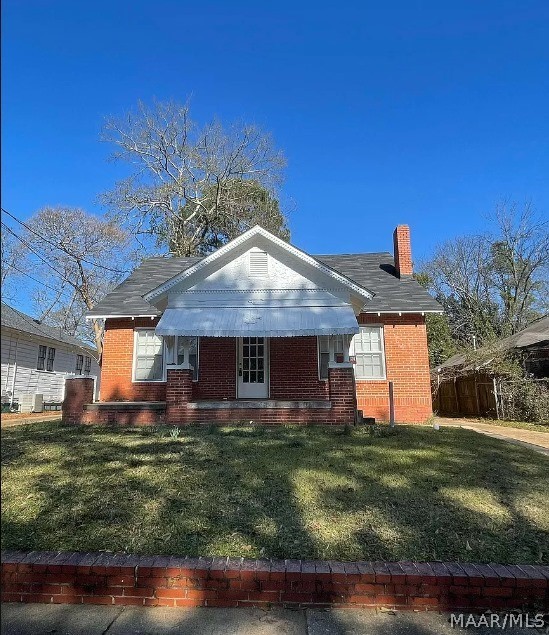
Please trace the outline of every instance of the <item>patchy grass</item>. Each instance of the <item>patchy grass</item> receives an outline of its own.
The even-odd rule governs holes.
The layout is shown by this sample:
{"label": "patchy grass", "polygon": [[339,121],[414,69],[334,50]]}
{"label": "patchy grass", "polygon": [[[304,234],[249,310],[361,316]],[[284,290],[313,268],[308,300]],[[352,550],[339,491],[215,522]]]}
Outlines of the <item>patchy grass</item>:
{"label": "patchy grass", "polygon": [[148,554],[185,554],[375,560],[432,559],[488,562],[547,563],[549,559],[549,460],[534,452],[462,429],[447,427],[437,432],[427,427],[400,426],[393,432],[383,427],[377,436],[359,428],[347,433],[331,428],[277,427],[184,427],[176,439],[165,429],[115,429],[43,423],[2,430],[2,548],[16,549],[97,551],[106,550]]}
{"label": "patchy grass", "polygon": [[501,420],[485,419],[481,418],[477,420],[474,420],[480,423],[499,426],[503,427],[516,428],[528,430],[538,432],[544,432],[549,434],[549,424],[541,424],[528,422],[516,421],[505,421]]}

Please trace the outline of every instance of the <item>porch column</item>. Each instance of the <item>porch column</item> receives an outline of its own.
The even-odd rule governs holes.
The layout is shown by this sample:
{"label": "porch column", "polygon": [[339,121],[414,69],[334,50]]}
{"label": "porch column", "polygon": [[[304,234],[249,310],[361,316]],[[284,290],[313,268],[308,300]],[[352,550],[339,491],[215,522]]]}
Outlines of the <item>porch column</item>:
{"label": "porch column", "polygon": [[62,407],[62,419],[63,423],[77,424],[82,423],[82,417],[84,410],[84,405],[94,402],[94,378],[84,376],[80,377],[67,378],[65,381],[65,395]]}
{"label": "porch column", "polygon": [[192,384],[193,370],[189,368],[168,368],[167,373],[166,396],[166,423],[171,424],[179,424],[187,423],[188,412],[187,405],[192,399]]}
{"label": "porch column", "polygon": [[356,415],[357,403],[353,369],[352,363],[330,363],[328,371],[330,400],[332,403],[332,415],[334,424],[354,424]]}

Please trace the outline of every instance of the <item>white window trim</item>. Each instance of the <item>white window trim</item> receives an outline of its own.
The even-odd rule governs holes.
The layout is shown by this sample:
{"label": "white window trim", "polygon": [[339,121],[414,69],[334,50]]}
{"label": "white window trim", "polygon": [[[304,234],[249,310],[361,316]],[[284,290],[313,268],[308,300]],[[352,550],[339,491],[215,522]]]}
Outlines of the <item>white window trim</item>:
{"label": "white window trim", "polygon": [[[321,368],[321,351],[320,346],[321,338],[328,337],[329,339],[328,351],[329,357],[328,368],[335,367],[343,367],[349,365],[349,348],[351,344],[352,336],[348,335],[337,335],[333,336],[317,335],[317,357],[318,377],[319,381],[328,381],[330,377],[322,378],[320,374]],[[341,337],[343,345],[343,361],[339,362],[335,362],[334,338],[337,337]]]}
{"label": "white window trim", "polygon": [[[384,324],[370,324],[359,324],[359,328],[370,328],[375,327],[380,329],[381,352],[382,358],[383,371],[383,375],[379,377],[358,377],[356,373],[356,363],[357,362],[353,363],[353,368],[356,382],[364,382],[387,381],[387,370],[385,350],[384,335]],[[356,361],[356,356],[353,344],[353,355]]]}
{"label": "white window trim", "polygon": [[[167,345],[164,337],[164,347],[163,351],[165,372],[166,374],[168,369],[189,369],[189,366],[186,364],[181,365],[177,364],[170,364],[166,363],[167,351]],[[197,376],[195,380],[193,376],[192,381],[196,383],[200,380],[200,337],[196,335],[197,345],[197,350],[196,354],[197,358]],[[176,338],[180,336],[171,336]],[[177,350],[177,343],[176,348]]]}
{"label": "white window trim", "polygon": [[134,328],[133,345],[132,372],[132,383],[165,383],[167,378],[166,363],[166,355],[164,339],[162,337],[162,379],[154,380],[147,379],[147,380],[136,379],[135,375],[137,356],[136,354],[137,350],[137,333],[141,331],[154,331],[154,328],[138,327]]}
{"label": "white window trim", "polygon": [[[317,338],[317,369],[318,377],[319,381],[325,382],[329,382],[329,377],[324,377],[326,378],[321,377],[321,349],[320,345],[322,336],[317,335],[316,340]],[[329,355],[329,350],[328,353]]]}

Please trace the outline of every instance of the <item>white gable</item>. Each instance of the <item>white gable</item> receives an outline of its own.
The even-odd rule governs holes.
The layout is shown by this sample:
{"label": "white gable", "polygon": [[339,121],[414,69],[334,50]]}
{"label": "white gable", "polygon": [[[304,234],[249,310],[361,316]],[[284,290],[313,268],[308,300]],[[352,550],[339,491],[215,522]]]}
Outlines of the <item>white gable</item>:
{"label": "white gable", "polygon": [[[303,275],[271,253],[257,248],[253,248],[238,256],[191,287],[190,290],[229,290],[236,289],[240,290],[251,289],[309,289],[322,288],[319,279],[315,282]],[[263,256],[267,266],[263,267]]]}
{"label": "white gable", "polygon": [[224,291],[285,290],[291,289],[304,290],[329,290],[339,296],[343,293],[349,298],[349,293],[357,305],[373,295],[370,292],[306,254],[259,227],[255,227],[188,269],[177,275],[144,296],[148,300],[160,308],[165,308],[167,296],[173,297],[178,294],[191,291],[216,292]]}

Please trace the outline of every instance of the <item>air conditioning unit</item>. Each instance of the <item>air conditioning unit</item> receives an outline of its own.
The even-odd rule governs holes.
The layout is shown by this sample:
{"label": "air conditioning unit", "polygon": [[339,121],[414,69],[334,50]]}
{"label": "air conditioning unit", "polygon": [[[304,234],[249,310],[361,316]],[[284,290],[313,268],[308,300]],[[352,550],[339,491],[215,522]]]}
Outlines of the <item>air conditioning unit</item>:
{"label": "air conditioning unit", "polygon": [[19,400],[20,412],[43,412],[43,394],[24,393],[26,394],[22,394]]}

